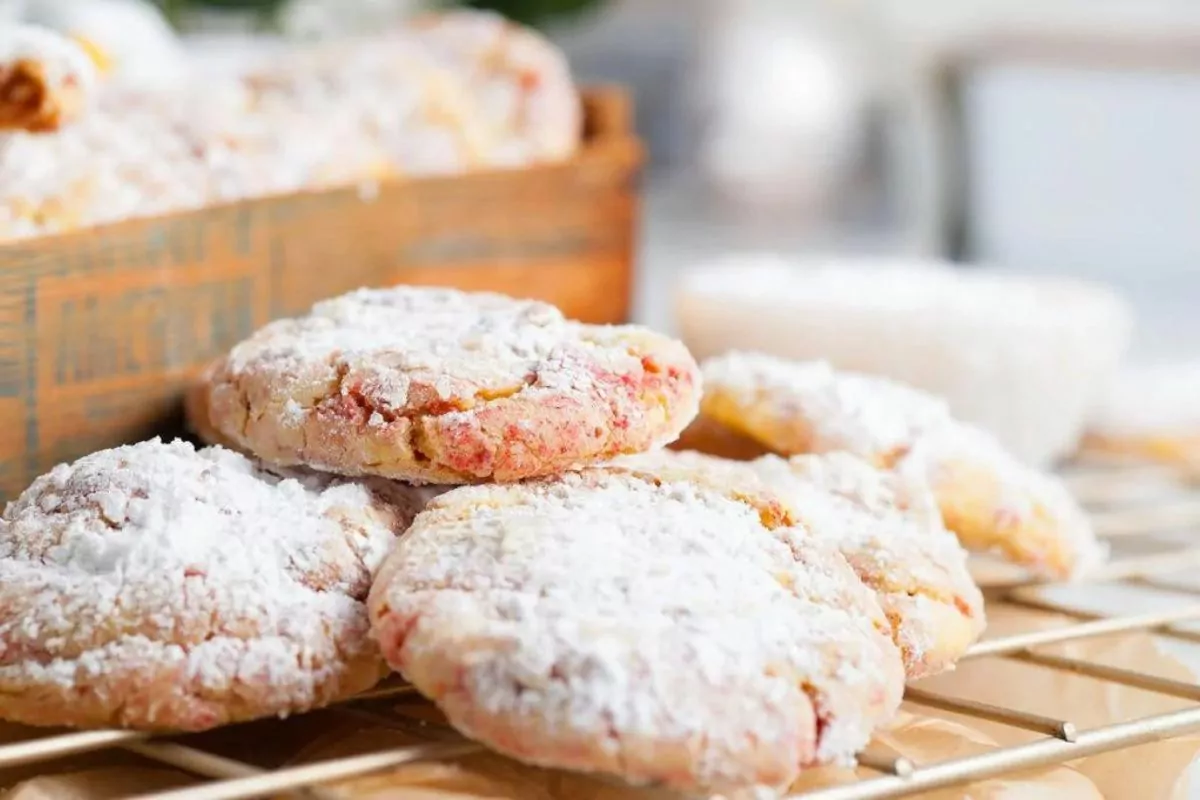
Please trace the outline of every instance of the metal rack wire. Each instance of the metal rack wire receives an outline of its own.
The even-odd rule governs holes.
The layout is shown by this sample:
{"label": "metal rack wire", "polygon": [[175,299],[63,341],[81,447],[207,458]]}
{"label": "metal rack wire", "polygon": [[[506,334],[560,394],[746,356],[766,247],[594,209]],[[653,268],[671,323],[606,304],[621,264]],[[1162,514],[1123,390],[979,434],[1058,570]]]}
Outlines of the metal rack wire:
{"label": "metal rack wire", "polygon": [[[987,639],[972,647],[965,659],[1010,659],[1189,701],[1189,707],[1167,713],[1085,729],[1072,721],[909,687],[906,703],[1036,732],[1036,740],[937,763],[921,764],[868,751],[859,756],[859,765],[877,774],[858,782],[803,794],[805,800],[875,800],[900,797],[1031,768],[1050,765],[1200,731],[1200,685],[1045,652],[1046,646],[1138,630],[1200,644],[1200,630],[1181,629],[1181,623],[1200,622],[1200,590],[1165,580],[1171,574],[1200,563],[1200,537],[1190,542],[1178,534],[1200,532],[1200,488],[1190,489],[1162,469],[1124,465],[1075,466],[1065,476],[1092,511],[1099,532],[1114,543],[1114,548],[1137,541],[1136,552],[1118,555],[1092,582],[1192,594],[1192,603],[1171,610],[1106,616],[1047,599],[1037,582],[1023,578],[1000,581],[989,587],[989,602],[1052,612],[1074,620],[1061,627]],[[383,771],[414,761],[452,759],[481,749],[447,730],[437,741],[415,746],[382,748],[377,752],[269,770],[209,752],[186,739],[178,741],[127,731],[62,732],[0,747],[0,768],[40,763],[82,753],[121,750],[189,772],[201,779],[195,785],[141,797],[159,800],[230,800],[296,793],[309,798],[334,798],[340,796],[322,785]],[[343,712],[379,719],[391,712],[389,702],[412,693],[411,688],[394,681],[340,706]]]}

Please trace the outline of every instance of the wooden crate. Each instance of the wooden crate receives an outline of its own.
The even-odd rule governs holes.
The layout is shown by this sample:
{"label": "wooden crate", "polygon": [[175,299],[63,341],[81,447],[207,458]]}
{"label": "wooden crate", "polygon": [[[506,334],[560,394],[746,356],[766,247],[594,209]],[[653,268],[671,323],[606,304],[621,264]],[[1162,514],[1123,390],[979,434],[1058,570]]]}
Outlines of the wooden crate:
{"label": "wooden crate", "polygon": [[628,100],[620,90],[600,88],[586,93],[586,144],[577,158],[563,165],[384,184],[372,193],[360,187],[255,200],[151,219],[129,221],[57,236],[0,245],[0,502],[54,465],[102,448],[179,431],[181,390],[200,367],[271,319],[304,311],[315,301],[359,287],[406,283],[490,290],[551,301],[572,317],[593,322],[621,322],[629,314],[642,149],[632,131]]}

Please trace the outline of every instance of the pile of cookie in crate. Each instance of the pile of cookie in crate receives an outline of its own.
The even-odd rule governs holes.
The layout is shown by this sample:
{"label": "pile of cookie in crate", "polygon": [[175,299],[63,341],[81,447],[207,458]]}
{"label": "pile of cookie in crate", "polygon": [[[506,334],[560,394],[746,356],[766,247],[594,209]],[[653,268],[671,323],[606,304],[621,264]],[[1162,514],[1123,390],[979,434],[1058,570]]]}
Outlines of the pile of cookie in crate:
{"label": "pile of cookie in crate", "polygon": [[578,151],[584,120],[578,92],[563,54],[539,35],[490,13],[457,12],[424,16],[374,36],[305,47],[293,46],[220,70],[198,57],[171,88],[106,74],[108,56],[86,41],[75,41],[38,27],[0,22],[0,241],[46,236],[117,221],[191,210],[242,199],[417,178],[562,163]]}

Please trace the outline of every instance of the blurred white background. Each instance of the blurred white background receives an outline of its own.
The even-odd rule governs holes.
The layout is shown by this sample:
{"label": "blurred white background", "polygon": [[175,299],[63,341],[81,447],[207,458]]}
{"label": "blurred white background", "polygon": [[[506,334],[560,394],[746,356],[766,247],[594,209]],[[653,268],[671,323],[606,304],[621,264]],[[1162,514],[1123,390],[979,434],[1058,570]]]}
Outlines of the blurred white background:
{"label": "blurred white background", "polygon": [[[1200,233],[1195,205],[1200,178],[1200,5],[1189,2],[956,0],[821,2],[710,0],[696,16],[673,14],[679,3],[632,1],[609,6],[607,23],[580,34],[588,53],[615,53],[597,40],[606,27],[627,75],[639,52],[655,53],[655,67],[633,77],[657,167],[651,189],[642,314],[662,325],[673,270],[718,249],[746,247],[802,251],[898,252],[956,257],[1029,271],[1066,273],[1104,280],[1122,288],[1140,315],[1134,357],[1151,361],[1196,356],[1200,346]],[[665,29],[677,52],[673,89],[664,87],[663,52],[654,46]],[[611,73],[601,58],[581,62],[603,77]],[[959,75],[956,92],[947,91],[947,75]]]}

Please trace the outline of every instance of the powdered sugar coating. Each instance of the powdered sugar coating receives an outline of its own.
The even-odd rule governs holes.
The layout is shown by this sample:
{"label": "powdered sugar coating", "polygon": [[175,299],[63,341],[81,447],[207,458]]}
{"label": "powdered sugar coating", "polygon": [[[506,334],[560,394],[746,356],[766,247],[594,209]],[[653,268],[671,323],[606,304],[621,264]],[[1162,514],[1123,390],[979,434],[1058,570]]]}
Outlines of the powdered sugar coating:
{"label": "powdered sugar coating", "polygon": [[0,717],[38,725],[119,726],[161,730],[199,730],[234,721],[306,710],[369,687],[386,673],[369,636],[365,600],[372,578],[394,539],[420,508],[420,500],[393,486],[370,487],[310,473],[271,474],[241,456],[217,447],[196,451],[187,443],[151,441],[94,454],[45,474],[5,510],[0,527]]}
{"label": "powdered sugar coating", "polygon": [[891,624],[891,634],[904,656],[908,678],[915,679],[949,669],[984,629],[983,597],[969,575],[966,554],[953,535],[945,529],[934,498],[924,483],[874,468],[855,456],[842,452],[785,459],[769,455],[750,462],[737,462],[693,452],[660,451],[621,460],[620,466],[658,476],[686,479],[753,503],[774,516],[776,502],[784,509],[784,522],[801,525],[819,541],[837,548],[866,586],[874,590]]}
{"label": "powdered sugar coating", "polygon": [[96,80],[94,66],[84,51],[73,42],[50,30],[30,25],[0,24],[0,132],[18,131],[41,132],[56,130],[81,112]]}
{"label": "powdered sugar coating", "polygon": [[768,404],[773,418],[783,420],[798,416],[808,422],[803,426],[780,425],[771,445],[785,452],[844,450],[874,459],[907,449],[923,432],[945,424],[950,418],[948,407],[937,398],[886,379],[850,373],[838,373],[827,362],[792,362],[756,353],[737,352],[705,361],[702,372],[714,395],[708,402],[717,406],[727,395],[740,405]]}
{"label": "powdered sugar coating", "polygon": [[494,13],[462,10],[425,16],[384,34],[294,52],[247,75],[253,96],[251,113],[273,119],[307,121],[302,134],[311,140],[314,125],[327,154],[319,179],[333,183],[368,175],[373,166],[377,176],[455,174],[469,169],[517,167],[563,160],[574,154],[582,138],[582,107],[564,56],[541,35],[512,24]]}
{"label": "powdered sugar coating", "polygon": [[565,320],[559,311],[546,303],[444,289],[400,287],[380,290],[361,290],[317,304],[308,316],[272,323],[235,348],[212,377],[209,404],[211,423],[222,436],[269,462],[286,465],[303,464],[342,474],[372,474],[415,482],[454,484],[487,480],[508,481],[551,474],[573,466],[641,450],[673,440],[695,415],[698,403],[698,369],[686,350],[675,341],[635,326],[591,326]]}
{"label": "powdered sugar coating", "polygon": [[999,549],[1017,562],[1048,575],[1063,577],[1080,575],[1104,559],[1105,553],[1081,508],[1058,479],[1020,463],[988,433],[953,418],[945,404],[936,398],[884,378],[836,371],[823,362],[793,362],[761,354],[736,352],[704,362],[703,371],[706,389],[701,408],[708,419],[754,439],[776,452],[788,455],[845,451],[931,485],[947,527],[969,548]]}
{"label": "powdered sugar coating", "polygon": [[680,788],[724,788],[754,784],[787,785],[803,765],[848,757],[866,743],[872,729],[896,710],[903,674],[897,650],[879,628],[886,625],[878,605],[840,556],[796,528],[766,528],[755,508],[685,481],[651,481],[620,469],[604,468],[523,485],[456,488],[432,502],[386,561],[369,601],[373,631],[390,663],[440,706],[454,726],[495,749],[536,764],[611,773],[636,782],[654,781]]}

